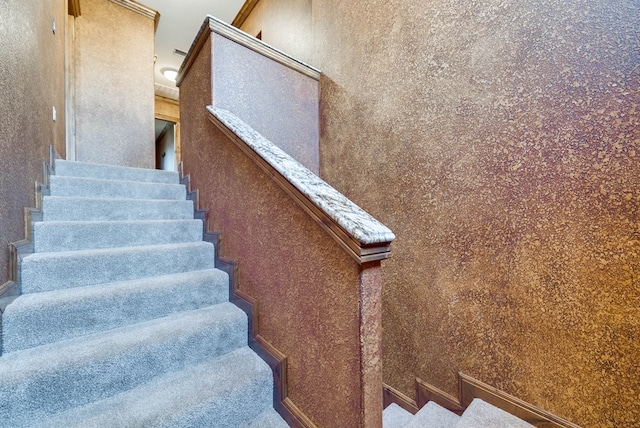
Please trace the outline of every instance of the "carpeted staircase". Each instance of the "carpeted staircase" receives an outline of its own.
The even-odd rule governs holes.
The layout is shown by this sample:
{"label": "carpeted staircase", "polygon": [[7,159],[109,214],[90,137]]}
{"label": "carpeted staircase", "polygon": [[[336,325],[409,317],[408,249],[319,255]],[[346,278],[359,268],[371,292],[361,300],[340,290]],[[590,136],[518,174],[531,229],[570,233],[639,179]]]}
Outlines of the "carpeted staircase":
{"label": "carpeted staircase", "polygon": [[383,415],[383,428],[534,428],[532,425],[510,414],[479,399],[474,399],[461,416],[446,409],[433,402],[429,402],[414,415],[394,403],[385,408]]}
{"label": "carpeted staircase", "polygon": [[244,312],[229,302],[228,275],[214,267],[214,245],[202,241],[203,222],[193,219],[194,208],[175,172],[116,167],[58,160],[50,180],[50,196],[42,196],[42,220],[33,224],[33,253],[20,258],[20,296],[2,313],[2,355],[0,359],[0,427],[287,427],[284,421],[273,409],[273,382],[271,370],[247,345],[247,319]]}

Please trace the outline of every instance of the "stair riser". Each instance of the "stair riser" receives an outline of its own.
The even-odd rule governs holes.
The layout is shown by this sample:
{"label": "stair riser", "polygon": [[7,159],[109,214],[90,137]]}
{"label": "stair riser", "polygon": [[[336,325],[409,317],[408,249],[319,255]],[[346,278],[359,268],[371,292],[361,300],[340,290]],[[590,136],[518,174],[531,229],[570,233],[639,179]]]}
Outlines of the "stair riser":
{"label": "stair riser", "polygon": [[271,406],[273,394],[272,374],[267,365],[245,347],[218,358],[154,380],[148,384],[96,403],[45,419],[36,427],[57,428],[76,428],[113,426],[124,427],[140,427],[173,428],[188,427],[197,428],[214,426],[223,427],[283,428],[289,426],[271,409],[271,415],[265,415]]}
{"label": "stair riser", "polygon": [[94,249],[114,248],[126,246],[158,245],[164,244],[201,241],[203,228],[201,220],[184,220],[168,222],[90,222],[39,222],[33,224],[34,252],[52,252]]}
{"label": "stair riser", "polygon": [[[175,371],[236,349],[246,343],[247,326],[244,314],[238,308],[235,317],[216,318],[212,321],[201,317],[195,318],[188,323],[180,322],[168,329],[153,328],[146,331],[139,331],[139,337],[131,334],[124,339],[111,336],[107,339],[97,339],[59,350],[63,354],[51,356],[58,360],[58,364],[45,364],[42,356],[37,356],[28,369],[24,371],[24,361],[11,368],[11,363],[0,374],[0,420],[7,426],[20,426],[23,421],[50,414],[105,398],[135,387],[161,374]],[[17,358],[21,353],[11,354]]]}
{"label": "stair riser", "polygon": [[516,428],[534,428],[534,426],[515,416],[478,398],[475,398],[461,416],[458,423],[458,427],[501,427]]}
{"label": "stair riser", "polygon": [[228,301],[228,275],[220,270],[205,271],[94,287],[84,287],[74,292],[64,292],[48,293],[44,296],[38,294],[24,295],[7,307],[2,320],[4,330],[3,341],[3,354],[124,326],[157,318],[182,311],[195,309]]}
{"label": "stair riser", "polygon": [[146,183],[142,182],[101,180],[95,179],[57,176],[50,176],[50,192],[51,196],[102,197],[109,198],[155,199],[184,200],[186,197],[186,190],[183,185],[175,184]]}
{"label": "stair riser", "polygon": [[244,428],[289,428],[289,426],[279,414],[272,408],[264,412],[255,419],[248,425]]}
{"label": "stair riser", "polygon": [[133,220],[174,220],[193,219],[194,206],[192,201],[178,201],[168,200],[148,201],[123,199],[119,200],[99,199],[89,199],[69,197],[60,198],[44,196],[43,201],[43,221],[110,221]]}
{"label": "stair riser", "polygon": [[452,428],[456,427],[461,417],[433,402],[428,402],[425,406],[420,409],[403,428],[421,428],[427,426],[432,426],[440,428]]}
{"label": "stair riser", "polygon": [[411,421],[414,416],[413,414],[394,403],[385,408],[383,412],[383,424],[382,428],[403,428]]}
{"label": "stair riser", "polygon": [[108,250],[93,250],[85,252],[41,253],[30,254],[20,261],[20,281],[23,293],[32,293],[136,279],[162,275],[214,268],[214,249],[212,244],[201,242],[188,244],[179,244],[151,247],[137,247]]}
{"label": "stair riser", "polygon": [[[232,390],[228,390],[223,399],[211,400],[195,411],[191,411],[187,414],[176,414],[173,420],[168,420],[162,425],[166,428],[195,428],[211,426],[211,421],[216,421],[215,426],[221,428],[226,427],[231,428],[243,426],[261,413],[268,406],[272,405],[273,397],[273,388],[269,373],[261,379],[252,379],[254,382],[246,382]],[[263,407],[256,407],[261,403]]]}
{"label": "stair riser", "polygon": [[56,160],[55,165],[55,174],[58,176],[67,176],[95,178],[115,180],[134,181],[163,183],[170,184],[179,184],[179,177],[177,172],[149,169],[121,167],[116,166],[92,164],[72,161]]}

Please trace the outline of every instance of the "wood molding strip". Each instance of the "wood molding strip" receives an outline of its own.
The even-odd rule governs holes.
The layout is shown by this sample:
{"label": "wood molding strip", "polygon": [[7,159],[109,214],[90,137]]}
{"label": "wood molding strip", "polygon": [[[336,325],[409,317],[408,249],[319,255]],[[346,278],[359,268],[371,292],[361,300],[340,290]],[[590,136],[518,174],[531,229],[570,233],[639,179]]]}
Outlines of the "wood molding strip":
{"label": "wood molding strip", "polygon": [[231,24],[235,27],[240,28],[244,23],[257,4],[258,4],[259,0],[246,0],[245,2]]}
{"label": "wood molding strip", "polygon": [[418,378],[416,378],[416,400],[419,408],[422,408],[427,402],[432,401],[441,406],[459,415],[463,412],[464,409],[457,398],[429,384]]}
{"label": "wood molding strip", "polygon": [[[225,118],[222,110],[209,106],[209,119],[269,176],[335,240],[339,243],[342,248],[360,264],[386,259],[391,256],[391,241],[396,238],[391,231],[297,162],[270,142],[262,137],[230,113],[224,110]],[[321,187],[332,194],[325,200],[316,200],[309,190],[305,192],[303,182],[306,178],[307,182]],[[252,132],[252,137],[258,137],[262,139],[259,143],[251,144],[243,137],[238,129],[242,123],[243,131]],[[361,238],[356,238],[354,232],[347,231],[343,225],[348,222],[352,224],[358,223]],[[277,167],[297,169],[290,175],[295,176],[296,182],[284,176]],[[327,212],[322,206],[338,207],[342,211]],[[257,151],[263,146],[268,147],[262,152]],[[231,126],[230,116],[234,120]],[[276,161],[283,165],[275,165]],[[366,239],[370,242],[361,242]]]}
{"label": "wood molding strip", "polygon": [[203,240],[213,243],[215,250],[215,267],[229,274],[229,300],[245,312],[248,318],[248,345],[271,367],[274,383],[273,407],[292,428],[316,428],[315,424],[288,398],[287,381],[287,357],[259,334],[258,301],[245,293],[238,288],[238,265],[233,261],[222,257],[219,250],[220,233],[208,230],[208,211],[200,208],[198,189],[192,190],[191,185],[191,176],[184,174],[184,165],[181,161],[178,167],[181,184],[186,185],[187,199],[194,201],[194,218],[202,220],[203,224]]}
{"label": "wood molding strip", "polygon": [[283,417],[290,427],[297,428],[318,428],[295,404],[291,399],[287,397],[282,402],[275,410],[278,410]]}
{"label": "wood molding strip", "polygon": [[80,16],[81,12],[80,5],[80,0],[68,0],[68,14],[73,16],[76,17]]}
{"label": "wood molding strip", "polygon": [[420,406],[417,405],[416,401],[410,398],[404,394],[388,385],[383,383],[383,408],[387,408],[390,404],[394,403],[411,413],[414,414],[418,412]]}
{"label": "wood molding strip", "polygon": [[159,22],[160,16],[159,12],[140,3],[134,0],[110,0],[110,1],[134,12],[151,19],[154,20],[154,30],[156,30]]}
{"label": "wood molding strip", "polygon": [[313,79],[319,82],[321,71],[293,57],[230,25],[212,16],[207,16],[194,40],[180,69],[175,83],[179,87],[184,77],[185,77],[206,41],[212,32],[222,36],[241,45]]}
{"label": "wood molding strip", "polygon": [[416,377],[416,394],[418,407],[422,408],[428,401],[432,401],[459,415],[467,408],[474,398],[478,398],[515,416],[539,428],[580,428],[579,426],[526,402],[462,373],[458,373],[459,381],[459,399]]}
{"label": "wood molding strip", "polygon": [[8,281],[0,285],[0,350],[2,342],[2,319],[1,315],[5,310],[7,306],[21,294],[20,281],[20,262],[21,258],[29,254],[33,253],[33,245],[32,241],[33,221],[42,221],[42,195],[49,195],[49,177],[53,172],[53,167],[56,159],[60,159],[60,156],[51,144],[49,147],[49,160],[42,163],[42,177],[41,182],[35,181],[35,204],[36,208],[25,208],[23,213],[24,217],[24,239],[14,242],[8,244],[9,255],[8,266]]}
{"label": "wood molding strip", "polygon": [[474,398],[479,398],[518,417],[535,426],[541,428],[580,428],[579,426],[526,402],[462,373],[459,373],[460,391],[461,402],[465,408],[469,405]]}

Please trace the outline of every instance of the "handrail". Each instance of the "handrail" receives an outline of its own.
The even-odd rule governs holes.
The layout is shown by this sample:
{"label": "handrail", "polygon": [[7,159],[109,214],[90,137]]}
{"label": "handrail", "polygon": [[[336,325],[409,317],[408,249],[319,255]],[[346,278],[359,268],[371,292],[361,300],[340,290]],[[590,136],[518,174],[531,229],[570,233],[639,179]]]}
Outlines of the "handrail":
{"label": "handrail", "polygon": [[391,255],[390,244],[396,238],[392,231],[301,164],[249,126],[235,115],[224,109],[208,105],[209,119],[265,171],[309,214],[360,264],[367,262],[386,259]]}
{"label": "handrail", "polygon": [[176,81],[178,87],[191,67],[197,55],[202,48],[207,38],[209,32],[213,32],[265,56],[307,76],[319,81],[321,72],[317,69],[252,36],[241,30],[210,15],[208,15],[205,19],[180,68]]}

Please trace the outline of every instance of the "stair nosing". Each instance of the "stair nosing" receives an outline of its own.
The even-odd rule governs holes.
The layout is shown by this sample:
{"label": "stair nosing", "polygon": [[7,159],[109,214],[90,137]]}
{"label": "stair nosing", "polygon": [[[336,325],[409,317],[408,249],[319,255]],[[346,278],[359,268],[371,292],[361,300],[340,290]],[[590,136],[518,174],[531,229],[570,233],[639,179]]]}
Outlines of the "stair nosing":
{"label": "stair nosing", "polygon": [[161,244],[143,245],[136,245],[123,247],[101,248],[63,251],[53,252],[55,251],[45,252],[31,253],[20,256],[22,262],[32,263],[39,260],[62,258],[87,257],[105,255],[116,255],[119,253],[134,252],[138,252],[173,249],[175,246],[177,250],[190,247],[205,247],[213,249],[213,244],[205,241],[192,241],[190,242],[185,242]]}
{"label": "stair nosing", "polygon": [[[132,348],[134,344],[150,344],[157,340],[157,336],[146,336],[135,333],[155,324],[156,330],[164,330],[164,338],[171,336],[166,332],[178,328],[175,323],[175,319],[192,317],[197,318],[206,312],[210,313],[207,319],[211,320],[211,316],[214,312],[214,308],[226,307],[228,312],[234,312],[233,316],[239,318],[246,317],[245,313],[231,302],[226,301],[214,305],[210,305],[200,308],[182,311],[164,316],[103,331],[95,332],[83,336],[75,337],[3,354],[1,358],[4,365],[9,366],[23,365],[28,360],[41,362],[42,364],[30,364],[28,372],[38,372],[40,368],[47,366],[46,362],[51,360],[50,355],[52,354],[65,356],[65,364],[73,364],[91,361],[92,357],[100,352],[101,346],[90,346],[93,342],[97,343],[107,341],[116,337],[122,337],[123,333],[137,338],[129,338],[128,346],[120,346],[119,351],[124,351]],[[75,351],[84,349],[88,352],[81,353],[68,350],[70,345],[75,345]],[[214,315],[219,315],[217,309]],[[197,324],[192,324],[194,329]],[[19,372],[24,374],[25,370]]]}
{"label": "stair nosing", "polygon": [[[40,421],[36,421],[38,426],[47,427],[69,427],[67,418],[77,421],[78,425],[72,424],[71,427],[84,425],[87,420],[91,423],[101,421],[112,416],[114,408],[122,408],[126,412],[132,413],[137,417],[135,426],[156,426],[169,427],[165,424],[158,425],[157,416],[151,412],[152,422],[145,413],[134,413],[135,405],[140,402],[146,405],[149,394],[153,395],[157,391],[168,390],[167,385],[178,385],[177,391],[191,391],[192,387],[188,385],[187,379],[195,377],[198,381],[198,389],[210,389],[206,386],[211,384],[213,388],[212,394],[200,395],[192,408],[185,409],[178,400],[169,399],[167,405],[178,404],[177,408],[169,408],[171,419],[166,423],[173,423],[187,412],[200,409],[207,403],[214,402],[219,396],[227,396],[227,391],[224,387],[218,391],[214,386],[223,384],[235,374],[217,368],[240,361],[244,363],[259,365],[253,367],[252,374],[262,376],[267,383],[272,382],[270,370],[266,364],[246,345],[224,354],[174,372],[165,373],[151,380],[132,389],[118,393],[100,400],[67,410],[46,420],[40,426]],[[271,401],[261,403],[257,408],[257,416],[272,407]],[[91,419],[87,417],[92,414],[98,417]],[[205,373],[212,373],[212,376],[201,376]],[[246,382],[241,386],[246,387],[250,383]],[[192,402],[188,399],[187,407]],[[250,419],[242,423],[250,423]],[[118,424],[126,421],[119,420]],[[246,388],[239,391],[246,392]],[[247,396],[243,393],[241,397]]]}

